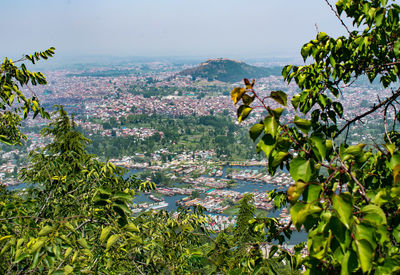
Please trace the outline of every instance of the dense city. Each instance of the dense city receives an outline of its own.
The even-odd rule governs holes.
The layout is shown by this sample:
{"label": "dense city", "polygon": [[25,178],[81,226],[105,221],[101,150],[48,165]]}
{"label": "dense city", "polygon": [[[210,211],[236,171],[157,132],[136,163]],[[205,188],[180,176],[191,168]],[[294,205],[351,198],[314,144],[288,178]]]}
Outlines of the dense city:
{"label": "dense city", "polygon": [[[247,135],[247,126],[262,118],[262,111],[255,110],[255,115],[239,127],[235,121],[235,108],[230,97],[230,91],[233,87],[240,86],[240,82],[230,84],[219,81],[211,81],[178,75],[179,71],[192,66],[186,64],[176,65],[166,62],[151,62],[144,64],[137,64],[120,68],[100,66],[88,69],[52,70],[46,72],[49,84],[34,90],[42,103],[50,108],[56,104],[62,104],[73,115],[79,129],[94,142],[88,148],[101,157],[127,169],[142,179],[156,182],[158,189],[150,193],[141,195],[135,202],[135,211],[163,208],[174,210],[179,206],[202,205],[208,212],[228,216],[235,213],[235,206],[245,193],[250,192],[254,194],[254,203],[257,208],[266,212],[273,211],[273,207],[266,193],[272,189],[285,190],[293,183],[285,170],[272,177],[267,174],[265,167],[266,163],[261,154],[254,154],[254,147]],[[160,127],[163,123],[163,119],[181,119],[187,117],[194,117],[214,120],[218,117],[227,118],[232,125],[216,136],[221,140],[230,136],[237,143],[247,143],[247,149],[237,155],[211,145],[217,138],[199,146],[184,146],[188,136],[195,143],[199,143],[200,136],[193,130],[172,129],[181,132],[178,137],[165,134]],[[29,119],[24,125],[31,131],[25,133],[28,138],[28,142],[11,150],[3,146],[0,170],[0,176],[6,185],[16,185],[21,184],[16,177],[19,168],[24,166],[24,158],[30,150],[43,146],[48,141],[40,137],[40,128],[47,122],[42,119]],[[377,90],[372,86],[361,82],[352,88],[343,87],[341,96],[346,112],[343,119],[355,117],[360,111],[366,111],[377,96],[383,97],[391,90]],[[292,96],[296,91],[296,86],[284,84],[280,76],[272,75],[256,80],[255,90],[262,96],[273,90],[283,90]],[[364,123],[358,124],[349,137],[368,143],[371,136],[380,131],[375,125],[380,117],[369,117]],[[113,147],[112,142],[123,144],[124,148]],[[221,146],[232,147],[237,146],[225,141]],[[288,218],[287,211],[276,214],[284,218]],[[219,125],[215,127],[200,129],[215,132]],[[107,149],[111,154],[101,156]],[[277,103],[269,102],[273,107]],[[122,155],[125,151],[131,155]],[[138,143],[143,145],[142,151]],[[108,150],[106,144],[111,144]],[[289,112],[294,110],[289,107]]]}

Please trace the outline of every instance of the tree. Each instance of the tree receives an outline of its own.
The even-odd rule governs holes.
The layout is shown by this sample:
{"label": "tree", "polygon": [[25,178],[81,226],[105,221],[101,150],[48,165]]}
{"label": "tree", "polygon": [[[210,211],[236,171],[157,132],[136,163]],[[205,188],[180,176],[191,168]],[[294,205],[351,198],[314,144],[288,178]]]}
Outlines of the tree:
{"label": "tree", "polygon": [[[295,111],[285,120],[281,119],[282,112],[287,108],[288,96],[284,91],[273,91],[263,99],[254,89],[254,83],[244,79],[245,88],[234,88],[231,93],[234,103],[243,102],[237,111],[239,123],[245,120],[255,108],[253,102],[257,102],[268,114],[261,122],[253,125],[248,133],[257,145],[257,151],[264,152],[268,160],[268,170],[273,175],[279,167],[286,167],[295,183],[285,192],[270,192],[278,208],[290,203],[291,222],[299,231],[303,228],[308,234],[307,244],[309,255],[301,260],[300,255],[295,256],[297,266],[304,265],[307,269],[307,274],[336,273],[362,273],[391,274],[400,270],[400,217],[399,213],[400,201],[399,173],[400,169],[400,136],[394,121],[400,118],[398,98],[400,94],[398,83],[400,74],[400,25],[399,20],[400,6],[385,0],[339,0],[332,9],[349,34],[335,39],[322,32],[300,49],[304,61],[311,60],[303,66],[288,65],[283,68],[282,75],[288,84],[294,80],[300,91],[291,98],[291,103]],[[371,83],[376,77],[383,87],[392,89],[388,98],[379,98],[368,111],[344,120],[344,108],[339,99],[342,94],[342,85],[350,85],[365,74]],[[352,126],[372,113],[382,111],[384,127],[383,144],[379,144],[379,139],[370,144],[347,145],[347,134]],[[340,18],[343,13],[351,19],[356,30],[350,31]],[[259,225],[268,229],[268,238],[276,237],[270,222]],[[268,99],[279,103],[283,108],[271,108]],[[391,131],[389,127],[390,119],[389,112],[393,113]],[[288,229],[288,225],[280,225],[282,233]]]}
{"label": "tree", "polygon": [[212,262],[211,270],[213,273],[234,274],[300,274],[296,267],[290,263],[291,255],[275,245],[271,246],[271,251],[267,257],[263,255],[268,244],[264,242],[265,235],[262,230],[258,230],[259,224],[264,222],[264,219],[255,218],[255,208],[253,204],[253,194],[245,194],[238,204],[239,212],[236,219],[236,226],[229,227],[220,232],[213,242],[207,253],[208,260]]}
{"label": "tree", "polygon": [[[150,273],[191,273],[201,267],[198,249],[208,234],[205,226],[205,219],[200,211],[183,211],[174,216],[164,211],[150,211],[134,216],[132,210],[133,206],[132,201],[137,191],[155,189],[154,183],[138,181],[134,176],[126,177],[127,171],[108,162],[104,163],[98,161],[95,155],[88,154],[84,148],[89,141],[75,129],[75,124],[68,116],[62,107],[58,105],[54,119],[41,133],[53,137],[53,142],[42,148],[30,153],[28,167],[24,168],[21,174],[22,180],[31,185],[26,191],[9,193],[2,188],[0,192],[0,220],[2,224],[0,231],[0,274],[17,273],[62,273],[67,274],[92,272],[97,274]],[[203,234],[192,234],[200,231]]]}
{"label": "tree", "polygon": [[[189,273],[201,267],[195,247],[200,245],[207,234],[204,216],[198,211],[183,211],[175,217],[166,212],[147,212],[134,217],[132,210],[132,201],[137,191],[155,189],[154,183],[139,181],[134,176],[126,177],[127,171],[110,163],[99,162],[95,155],[88,154],[85,147],[90,141],[76,129],[76,125],[61,106],[56,106],[52,122],[42,131],[42,135],[53,138],[51,143],[30,153],[28,165],[20,173],[21,180],[29,186],[26,190],[7,191],[3,185],[0,186],[0,274],[7,274],[51,274],[94,273],[98,274],[145,273]],[[35,96],[29,99],[22,94],[18,85],[26,86],[29,80],[33,85],[46,83],[43,75],[39,73],[30,73],[23,64],[18,69],[11,60],[6,58],[0,70],[1,76],[1,107],[5,110],[1,119],[1,141],[8,144],[19,143],[24,136],[20,132],[20,121],[32,110],[35,117],[38,113],[45,117],[49,117]],[[52,48],[47,51],[26,56],[18,62],[28,59],[33,63],[41,58],[46,59],[54,53]],[[13,107],[14,97],[20,104]],[[200,231],[204,233],[196,236],[192,233]]]}
{"label": "tree", "polygon": [[[39,72],[30,72],[22,61],[29,61],[34,64],[41,59],[47,59],[54,54],[55,48],[52,47],[47,50],[42,52],[36,52],[32,55],[24,55],[21,59],[14,61],[6,57],[0,67],[0,108],[2,111],[0,115],[0,142],[8,144],[20,144],[22,140],[27,138],[20,132],[21,120],[26,118],[31,111],[34,119],[39,113],[43,118],[49,118],[48,113],[41,107],[38,98],[30,86],[43,85],[47,84],[45,76]],[[27,97],[21,90],[23,88],[28,88],[31,93],[31,98]]]}

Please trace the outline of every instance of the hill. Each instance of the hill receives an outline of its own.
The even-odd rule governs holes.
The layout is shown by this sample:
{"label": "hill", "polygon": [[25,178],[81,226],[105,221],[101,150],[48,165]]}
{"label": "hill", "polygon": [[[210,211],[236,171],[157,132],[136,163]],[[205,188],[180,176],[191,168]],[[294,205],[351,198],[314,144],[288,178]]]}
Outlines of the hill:
{"label": "hill", "polygon": [[266,77],[272,75],[280,75],[281,71],[281,67],[276,67],[270,68],[253,66],[240,61],[231,60],[229,59],[220,58],[218,59],[211,59],[207,61],[202,63],[198,66],[192,68],[186,69],[177,74],[183,76],[190,75],[194,79],[202,78],[210,81],[217,80],[231,83],[240,81],[244,78],[257,78]]}

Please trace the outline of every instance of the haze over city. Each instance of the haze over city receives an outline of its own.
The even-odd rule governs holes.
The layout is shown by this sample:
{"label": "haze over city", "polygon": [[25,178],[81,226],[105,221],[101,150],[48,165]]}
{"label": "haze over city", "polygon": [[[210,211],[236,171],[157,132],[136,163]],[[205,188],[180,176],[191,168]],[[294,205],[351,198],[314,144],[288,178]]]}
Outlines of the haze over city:
{"label": "haze over city", "polygon": [[4,0],[2,4],[2,15],[0,19],[3,40],[7,43],[1,43],[0,50],[4,55],[17,57],[24,53],[42,50],[54,45],[57,50],[56,59],[68,56],[110,55],[115,56],[180,56],[246,58],[260,57],[299,56],[299,46],[315,36],[318,29],[334,36],[345,34],[345,31],[324,0],[310,0],[298,1],[294,0],[272,1],[253,0],[249,1],[227,0],[214,1],[210,0],[198,1],[177,0],[163,1],[158,0],[138,1],[117,0],[55,1],[46,0],[32,1],[25,0],[19,1]]}

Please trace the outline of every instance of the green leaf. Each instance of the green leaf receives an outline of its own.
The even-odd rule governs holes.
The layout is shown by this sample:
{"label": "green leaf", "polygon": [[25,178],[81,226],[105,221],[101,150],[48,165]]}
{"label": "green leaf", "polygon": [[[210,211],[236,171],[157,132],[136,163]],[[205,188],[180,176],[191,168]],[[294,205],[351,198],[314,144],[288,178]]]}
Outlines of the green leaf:
{"label": "green leaf", "polygon": [[87,242],[84,238],[80,238],[77,240],[78,244],[79,244],[84,248],[89,249],[89,246]]}
{"label": "green leaf", "polygon": [[393,236],[397,242],[398,244],[400,241],[400,225],[397,226],[397,227],[393,229],[393,233],[392,231]]}
{"label": "green leaf", "polygon": [[267,108],[268,113],[272,116],[275,117],[279,122],[279,118],[280,118],[282,114],[285,109],[281,108],[277,108],[273,109],[269,108],[269,105]]}
{"label": "green leaf", "polygon": [[140,232],[139,228],[134,224],[132,223],[128,223],[125,228],[126,228],[127,231],[132,232]]}
{"label": "green leaf", "polygon": [[340,221],[349,229],[352,222],[353,216],[352,212],[353,208],[352,196],[348,193],[342,193],[338,195],[333,193],[332,198],[333,208],[336,212]]}
{"label": "green leaf", "polygon": [[112,227],[110,226],[103,228],[99,239],[102,244],[107,238],[112,229]]}
{"label": "green leaf", "polygon": [[255,124],[250,128],[249,133],[250,136],[254,143],[256,140],[260,135],[263,131],[264,129],[264,125],[260,123],[256,124]]}
{"label": "green leaf", "polygon": [[326,95],[322,94],[318,94],[318,102],[322,108],[326,108],[327,105],[330,100]]}
{"label": "green leaf", "polygon": [[102,194],[109,195],[109,196],[113,194],[109,191],[100,187],[101,188],[97,188],[97,191]]}
{"label": "green leaf", "polygon": [[276,145],[276,141],[272,136],[271,134],[265,134],[262,139],[258,142],[257,147],[257,152],[259,152],[262,150],[265,154],[267,158],[269,157],[272,151],[275,147]]}
{"label": "green leaf", "polygon": [[292,106],[295,108],[293,109],[297,109],[298,106],[300,102],[301,97],[300,99],[300,94],[297,94],[293,96],[291,100]]}
{"label": "green leaf", "polygon": [[287,106],[287,94],[284,92],[280,90],[278,91],[273,91],[270,93],[270,97],[280,104],[284,106]]}
{"label": "green leaf", "polygon": [[64,275],[67,275],[73,273],[74,269],[72,266],[68,265],[67,264],[64,268]]}
{"label": "green leaf", "polygon": [[345,275],[352,274],[354,270],[355,269],[356,269],[358,265],[357,262],[357,257],[356,253],[352,250],[348,250],[346,251],[341,263],[341,275]]}
{"label": "green leaf", "polygon": [[38,263],[40,252],[41,251],[36,251],[34,255],[33,260],[31,265],[31,269],[35,269]]}
{"label": "green leaf", "polygon": [[33,253],[41,249],[44,244],[45,244],[45,240],[41,239],[37,240],[30,248],[31,252]]}
{"label": "green leaf", "polygon": [[246,119],[252,110],[252,108],[248,106],[244,105],[242,105],[238,108],[237,113],[237,115],[239,123],[243,122],[242,121]]}
{"label": "green leaf", "polygon": [[[13,236],[11,235],[8,235],[4,236],[0,238],[0,242],[7,239],[13,238]],[[22,240],[23,242],[23,239]]]}
{"label": "green leaf", "polygon": [[311,162],[311,160],[307,160],[301,157],[297,157],[290,162],[290,171],[289,169],[290,174],[294,181],[298,182],[296,181],[310,182],[311,179],[315,171],[314,170],[314,166]]}
{"label": "green leaf", "polygon": [[303,58],[304,62],[306,60],[309,55],[309,53],[310,51],[313,46],[313,44],[311,43],[307,43],[306,45],[305,43],[301,49],[301,54]]}
{"label": "green leaf", "polygon": [[13,145],[12,141],[4,135],[0,135],[0,142],[1,142],[8,145]]}
{"label": "green leaf", "polygon": [[[307,228],[311,228],[312,226],[312,220],[315,222],[315,219],[312,219],[313,214],[314,215],[318,215],[322,210],[320,207],[314,204],[310,204],[308,203],[306,204],[302,202],[296,202],[295,204],[291,206],[290,213],[293,224],[299,232],[300,230],[302,225],[304,224],[307,231]],[[309,215],[310,219],[307,221]]]}
{"label": "green leaf", "polygon": [[339,219],[338,217],[332,215],[329,221],[329,228],[331,229],[334,236],[339,243],[343,251],[346,251],[349,247],[351,243],[352,239],[350,235],[351,231],[347,229],[344,225]]}
{"label": "green leaf", "polygon": [[291,65],[286,65],[282,70],[282,75],[285,80],[286,80],[287,77],[289,73],[293,66]]}
{"label": "green leaf", "polygon": [[337,122],[336,115],[334,111],[330,110],[327,112],[327,113],[329,117],[334,123],[335,125]]}
{"label": "green leaf", "polygon": [[371,270],[373,261],[373,250],[371,246],[368,241],[364,240],[356,240],[355,242],[357,255],[361,266],[362,271],[365,273],[369,272]]}
{"label": "green leaf", "polygon": [[310,137],[311,144],[313,149],[317,156],[320,161],[324,160],[326,156],[326,145],[325,138],[323,134],[315,134]]}
{"label": "green leaf", "polygon": [[317,36],[317,39],[320,41],[326,41],[328,39],[328,35],[324,32],[319,32]]}
{"label": "green leaf", "polygon": [[365,146],[365,144],[361,143],[356,145],[350,146],[344,150],[343,157],[347,156],[345,155],[350,155],[356,157],[360,157],[363,153],[363,149]]}
{"label": "green leaf", "polygon": [[275,137],[279,134],[278,132],[279,128],[279,124],[275,118],[276,117],[268,116],[267,116],[264,121],[264,126],[265,132],[266,134],[270,134],[273,138],[277,138]]}
{"label": "green leaf", "polygon": [[376,248],[377,244],[374,237],[374,231],[376,231],[374,227],[372,226],[371,226],[363,221],[359,224],[355,224],[353,234],[356,240],[366,240],[370,244],[373,249]]}
{"label": "green leaf", "polygon": [[117,192],[113,195],[113,199],[120,199],[127,200],[129,201],[133,199],[132,195],[131,195],[127,193],[121,192]]}
{"label": "green leaf", "polygon": [[290,209],[290,213],[293,224],[299,232],[301,228],[307,216],[307,213],[306,208],[307,208],[306,204],[301,202],[296,202]]}
{"label": "green leaf", "polygon": [[19,254],[15,254],[19,256],[17,258],[16,256],[14,263],[17,263],[21,261],[27,257],[29,256],[29,254],[25,252],[20,254],[18,255]]}
{"label": "green leaf", "polygon": [[341,103],[339,102],[333,102],[333,107],[335,111],[339,116],[341,119],[343,115],[343,107]]}
{"label": "green leaf", "polygon": [[312,125],[311,121],[310,120],[302,119],[297,116],[295,116],[294,123],[300,130],[306,134],[308,134],[308,132],[310,129]]}
{"label": "green leaf", "polygon": [[73,249],[72,247],[68,247],[65,252],[64,255],[65,260],[71,253],[72,253]]}
{"label": "green leaf", "polygon": [[53,232],[54,230],[55,229],[51,226],[46,226],[41,229],[41,230],[38,234],[39,237],[46,236]]}
{"label": "green leaf", "polygon": [[384,212],[381,208],[375,205],[370,204],[365,206],[361,209],[361,213],[365,215],[364,216],[363,219],[368,221],[373,224],[378,225],[385,225],[387,224],[387,220]]}
{"label": "green leaf", "polygon": [[271,155],[271,156],[268,162],[269,165],[267,165],[271,168],[270,173],[274,173],[277,167],[290,155],[288,152],[284,152],[280,151],[280,152]]}
{"label": "green leaf", "polygon": [[391,168],[393,170],[396,166],[396,165],[400,164],[400,152],[395,152],[392,156],[389,164],[389,168]]}
{"label": "green leaf", "polygon": [[400,40],[397,40],[394,44],[393,49],[394,53],[397,58],[400,57]]}
{"label": "green leaf", "polygon": [[320,198],[321,186],[317,184],[308,184],[303,193],[303,200],[310,203],[311,202],[317,201]]}
{"label": "green leaf", "polygon": [[117,234],[111,236],[110,237],[107,241],[106,248],[106,250],[109,250],[118,240],[120,236]]}
{"label": "green leaf", "polygon": [[379,8],[378,8],[375,13],[375,24],[378,28],[379,27],[382,25],[384,18],[385,13],[385,9]]}
{"label": "green leaf", "polygon": [[126,205],[116,204],[112,204],[113,210],[119,214],[120,216],[125,217],[126,217],[126,214],[129,213],[130,210],[129,209]]}
{"label": "green leaf", "polygon": [[394,185],[398,185],[400,181],[400,164],[398,164],[394,166],[393,171],[393,183]]}

